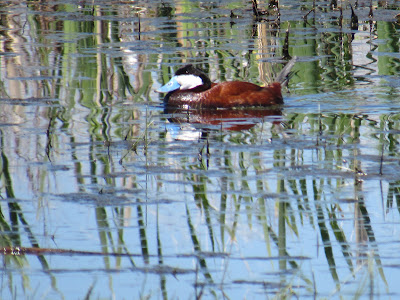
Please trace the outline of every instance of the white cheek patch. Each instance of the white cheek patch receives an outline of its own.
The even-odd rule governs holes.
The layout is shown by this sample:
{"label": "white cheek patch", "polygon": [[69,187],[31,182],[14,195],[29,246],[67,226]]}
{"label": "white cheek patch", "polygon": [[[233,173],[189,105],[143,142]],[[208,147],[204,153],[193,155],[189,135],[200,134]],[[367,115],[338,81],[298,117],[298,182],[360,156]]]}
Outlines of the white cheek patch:
{"label": "white cheek patch", "polygon": [[178,75],[177,77],[176,75],[176,80],[180,85],[180,90],[184,90],[191,89],[198,86],[202,85],[203,83],[202,79],[198,76],[192,75]]}

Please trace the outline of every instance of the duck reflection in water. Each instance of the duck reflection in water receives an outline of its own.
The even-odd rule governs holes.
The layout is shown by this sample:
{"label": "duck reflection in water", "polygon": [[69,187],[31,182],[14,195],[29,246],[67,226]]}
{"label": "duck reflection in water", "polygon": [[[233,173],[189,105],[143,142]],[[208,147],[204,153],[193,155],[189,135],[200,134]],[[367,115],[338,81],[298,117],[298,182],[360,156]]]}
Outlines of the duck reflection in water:
{"label": "duck reflection in water", "polygon": [[282,112],[280,108],[248,109],[240,109],[208,110],[197,110],[173,107],[166,107],[163,112],[171,116],[167,119],[172,123],[179,124],[188,123],[194,125],[200,129],[211,129],[220,130],[218,129],[237,131],[248,130],[255,126],[258,123],[262,122],[266,119],[274,124],[280,124]]}

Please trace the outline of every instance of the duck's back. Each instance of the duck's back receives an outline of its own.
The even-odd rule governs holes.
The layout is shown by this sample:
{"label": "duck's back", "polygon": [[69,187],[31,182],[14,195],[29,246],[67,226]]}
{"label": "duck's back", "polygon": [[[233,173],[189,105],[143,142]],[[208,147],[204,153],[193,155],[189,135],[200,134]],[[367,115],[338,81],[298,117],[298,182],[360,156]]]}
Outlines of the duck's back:
{"label": "duck's back", "polygon": [[168,106],[182,106],[187,105],[191,107],[202,108],[223,108],[259,106],[269,106],[283,103],[280,83],[275,82],[266,87],[261,87],[252,83],[237,81],[233,81],[229,82],[224,82],[216,84],[213,84],[211,88],[205,91],[196,91],[195,89],[186,91],[176,91],[168,96]]}

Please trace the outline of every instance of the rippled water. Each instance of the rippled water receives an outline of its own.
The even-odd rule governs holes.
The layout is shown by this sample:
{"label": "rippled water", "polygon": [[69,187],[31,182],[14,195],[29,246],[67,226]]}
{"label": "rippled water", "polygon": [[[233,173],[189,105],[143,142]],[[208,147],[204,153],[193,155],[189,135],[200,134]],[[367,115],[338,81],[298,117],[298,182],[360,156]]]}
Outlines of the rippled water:
{"label": "rippled water", "polygon": [[[2,265],[0,298],[71,299],[149,299],[357,298],[397,298],[400,292],[397,280],[399,274],[400,173],[399,140],[400,127],[399,82],[399,26],[396,22],[397,4],[374,2],[371,17],[369,2],[359,1],[355,11],[359,22],[352,27],[351,6],[343,6],[343,11],[327,2],[317,2],[313,12],[313,2],[281,1],[279,9],[271,8],[269,16],[254,17],[250,1],[176,1],[96,2],[52,1],[7,1],[0,4],[0,190]],[[161,95],[155,92],[183,64],[192,63],[203,69],[213,81],[242,80],[260,84],[271,82],[283,66],[284,42],[287,30],[289,35],[289,55],[299,57],[288,86],[284,91],[285,104],[281,108],[204,111],[169,110],[164,108]],[[269,3],[259,1],[259,9],[267,9]]]}

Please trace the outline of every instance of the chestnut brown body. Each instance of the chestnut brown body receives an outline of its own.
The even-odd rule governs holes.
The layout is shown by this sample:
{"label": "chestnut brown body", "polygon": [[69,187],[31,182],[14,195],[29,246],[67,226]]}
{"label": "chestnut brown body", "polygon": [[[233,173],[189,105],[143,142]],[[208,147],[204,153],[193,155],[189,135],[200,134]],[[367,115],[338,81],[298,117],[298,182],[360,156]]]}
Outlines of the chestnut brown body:
{"label": "chestnut brown body", "polygon": [[199,86],[195,88],[187,90],[176,90],[168,93],[165,99],[166,105],[170,107],[180,107],[187,106],[193,108],[222,108],[245,107],[250,107],[255,106],[264,107],[274,105],[283,104],[283,100],[281,92],[281,85],[279,82],[275,82],[265,87],[261,87],[251,83],[239,81],[230,81],[232,82],[213,83],[209,86]]}

